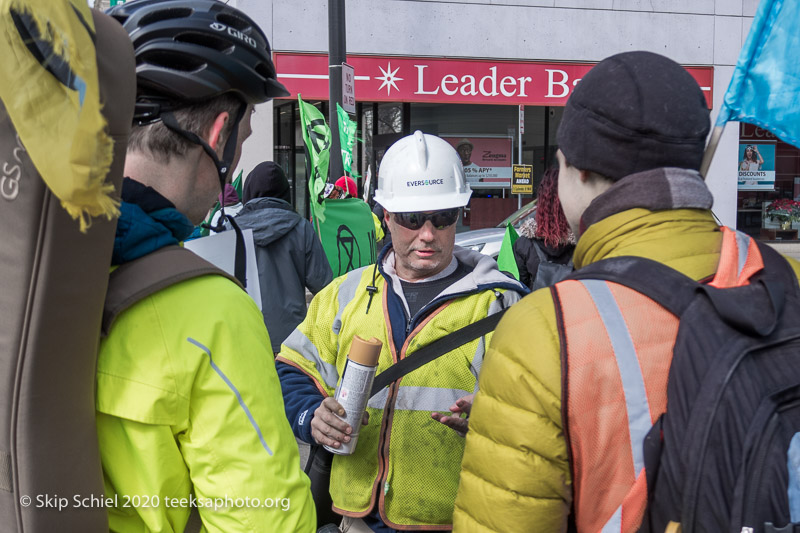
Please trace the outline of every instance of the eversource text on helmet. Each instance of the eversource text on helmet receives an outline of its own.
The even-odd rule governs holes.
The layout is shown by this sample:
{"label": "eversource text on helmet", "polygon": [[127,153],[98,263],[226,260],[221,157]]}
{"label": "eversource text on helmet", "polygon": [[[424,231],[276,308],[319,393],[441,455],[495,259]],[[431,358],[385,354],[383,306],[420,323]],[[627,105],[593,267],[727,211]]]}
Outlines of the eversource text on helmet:
{"label": "eversource text on helmet", "polygon": [[406,182],[407,187],[413,187],[435,185],[440,185],[444,184],[444,179],[427,179],[425,180],[415,180]]}

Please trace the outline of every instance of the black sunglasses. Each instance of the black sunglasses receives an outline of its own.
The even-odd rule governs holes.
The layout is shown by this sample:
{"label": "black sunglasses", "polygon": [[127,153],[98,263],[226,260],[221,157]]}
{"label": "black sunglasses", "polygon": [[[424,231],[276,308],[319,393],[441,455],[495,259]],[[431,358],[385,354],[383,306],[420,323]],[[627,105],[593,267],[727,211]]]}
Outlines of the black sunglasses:
{"label": "black sunglasses", "polygon": [[395,220],[399,225],[412,230],[419,230],[429,219],[435,228],[440,230],[452,225],[457,221],[459,214],[459,208],[442,210],[427,214],[420,212],[394,213]]}

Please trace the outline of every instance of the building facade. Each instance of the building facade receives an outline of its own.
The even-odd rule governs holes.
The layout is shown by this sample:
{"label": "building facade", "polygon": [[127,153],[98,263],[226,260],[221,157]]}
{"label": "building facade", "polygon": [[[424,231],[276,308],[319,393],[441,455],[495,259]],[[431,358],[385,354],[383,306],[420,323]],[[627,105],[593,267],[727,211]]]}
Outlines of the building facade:
{"label": "building facade", "polygon": [[[354,154],[354,173],[361,174],[359,185],[363,191],[368,168],[373,177],[386,146],[416,129],[446,137],[462,155],[475,198],[467,224],[481,226],[514,209],[519,201],[509,193],[511,163],[533,165],[534,182],[553,161],[556,129],[571,88],[592,65],[606,57],[623,51],[646,50],[666,55],[686,67],[706,93],[714,120],[759,2],[755,0],[350,0],[346,1],[346,40],[348,60],[355,72],[356,119],[360,140]],[[246,144],[241,165],[245,173],[262,159],[275,158],[293,179],[296,208],[306,211],[306,173],[296,94],[319,106],[328,118],[327,91],[328,6],[325,0],[229,0],[262,24],[273,46],[279,79],[292,90],[292,97],[261,106],[254,117],[254,135]],[[769,230],[778,224],[764,218],[764,207],[773,199],[800,195],[793,182],[800,173],[797,150],[754,128],[731,122],[726,128],[706,180],[715,197],[714,212],[725,225],[737,226],[765,239],[792,237]],[[742,170],[744,151],[754,142],[773,172],[750,174]]]}

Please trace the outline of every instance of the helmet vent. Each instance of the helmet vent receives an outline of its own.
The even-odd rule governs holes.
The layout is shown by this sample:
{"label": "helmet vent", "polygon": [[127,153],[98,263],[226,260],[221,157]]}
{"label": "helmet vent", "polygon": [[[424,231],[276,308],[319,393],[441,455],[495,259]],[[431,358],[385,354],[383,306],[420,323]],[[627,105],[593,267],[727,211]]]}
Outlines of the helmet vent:
{"label": "helmet vent", "polygon": [[226,25],[234,28],[240,31],[244,32],[251,29],[251,23],[248,21],[236,16],[229,13],[218,13],[216,16],[216,20]]}
{"label": "helmet vent", "polygon": [[193,72],[200,70],[206,66],[206,62],[199,58],[185,54],[167,51],[154,51],[143,54],[140,57],[141,61],[145,63],[176,71]]}
{"label": "helmet vent", "polygon": [[421,131],[417,130],[414,134],[414,137],[417,149],[418,162],[420,169],[425,170],[428,166],[428,147],[424,135]]}
{"label": "helmet vent", "polygon": [[189,17],[194,11],[190,8],[183,8],[177,7],[175,8],[159,9],[143,16],[138,25],[142,27],[155,23],[166,20],[176,19]]}
{"label": "helmet vent", "polygon": [[260,64],[256,65],[254,70],[261,76],[265,79],[275,78],[275,75],[269,67],[263,63],[258,63]]}
{"label": "helmet vent", "polygon": [[175,42],[179,42],[193,44],[217,50],[221,52],[227,52],[235,47],[230,41],[217,37],[212,34],[204,34],[192,32],[184,32],[174,37]]}

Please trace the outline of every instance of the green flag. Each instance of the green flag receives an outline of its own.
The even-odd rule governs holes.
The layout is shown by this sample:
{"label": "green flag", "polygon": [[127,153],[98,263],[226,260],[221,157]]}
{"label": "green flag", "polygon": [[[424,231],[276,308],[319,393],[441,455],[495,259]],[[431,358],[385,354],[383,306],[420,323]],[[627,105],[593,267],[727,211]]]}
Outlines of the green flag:
{"label": "green flag", "polygon": [[240,200],[243,198],[243,170],[240,171],[236,178],[233,180],[232,185],[236,191],[237,195]]}
{"label": "green flag", "polygon": [[352,172],[353,152],[356,138],[357,122],[350,119],[349,114],[337,103],[337,110],[343,166],[345,173],[355,178],[360,176]]}
{"label": "green flag", "polygon": [[[201,230],[200,229],[201,236],[207,236],[210,234],[210,230],[202,226],[203,225],[209,225],[218,211],[220,210],[220,202],[217,201],[201,225]],[[242,182],[243,170],[240,171],[236,178],[233,180],[232,185],[236,191],[237,195],[241,202],[243,184]]]}
{"label": "green flag", "polygon": [[323,208],[318,201],[319,195],[323,190],[328,179],[328,170],[330,158],[331,132],[325,121],[323,114],[314,106],[304,102],[298,93],[298,101],[302,126],[301,130],[306,147],[309,167],[309,184],[310,202],[316,218],[324,219]]}
{"label": "green flag", "polygon": [[497,260],[498,266],[500,270],[511,274],[519,281],[519,273],[513,251],[513,245],[519,236],[513,226],[509,223],[506,227],[506,231],[502,243]]}
{"label": "green flag", "polygon": [[356,198],[345,198],[347,199],[324,200],[325,219],[321,221],[318,217],[314,217],[314,223],[335,278],[352,270],[374,263],[377,257],[375,230],[372,213],[368,205],[363,200]]}

